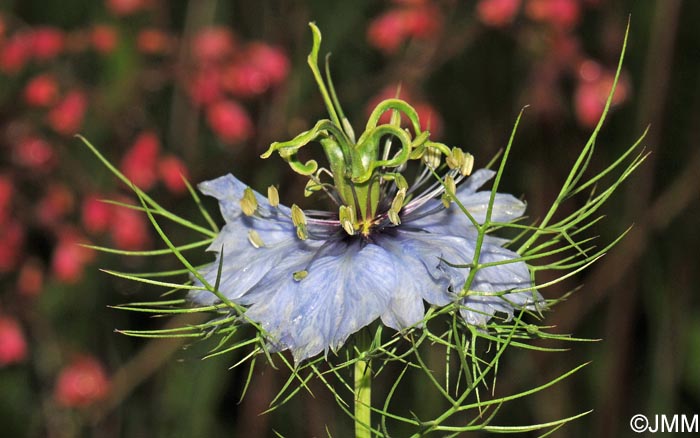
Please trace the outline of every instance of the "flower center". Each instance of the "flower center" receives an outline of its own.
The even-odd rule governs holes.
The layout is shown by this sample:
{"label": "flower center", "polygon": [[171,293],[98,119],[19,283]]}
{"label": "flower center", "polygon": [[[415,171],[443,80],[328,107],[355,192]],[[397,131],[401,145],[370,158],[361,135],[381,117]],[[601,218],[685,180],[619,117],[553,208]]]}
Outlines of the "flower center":
{"label": "flower center", "polygon": [[[444,144],[430,140],[430,132],[422,130],[416,109],[401,99],[388,99],[379,103],[372,112],[362,134],[357,138],[339,103],[332,83],[327,57],[325,81],[318,67],[318,53],[322,36],[315,25],[311,24],[313,35],[313,46],[308,62],[326,104],[330,118],[321,120],[311,129],[300,134],[290,141],[273,143],[261,158],[267,158],[275,151],[298,173],[310,177],[305,192],[306,196],[322,190],[339,206],[338,217],[341,226],[350,235],[359,234],[368,236],[375,227],[386,221],[394,225],[400,224],[400,212],[410,198],[407,194],[409,187],[402,173],[411,160],[419,160],[429,170],[428,177],[440,167],[442,155],[446,157],[445,164],[463,175],[470,174],[474,157],[457,148],[450,148]],[[303,162],[298,158],[298,150],[312,142],[320,142],[330,167],[319,167],[315,159]],[[402,116],[409,121],[413,133],[401,127]],[[380,123],[381,117],[387,112],[391,113],[390,123]]]}

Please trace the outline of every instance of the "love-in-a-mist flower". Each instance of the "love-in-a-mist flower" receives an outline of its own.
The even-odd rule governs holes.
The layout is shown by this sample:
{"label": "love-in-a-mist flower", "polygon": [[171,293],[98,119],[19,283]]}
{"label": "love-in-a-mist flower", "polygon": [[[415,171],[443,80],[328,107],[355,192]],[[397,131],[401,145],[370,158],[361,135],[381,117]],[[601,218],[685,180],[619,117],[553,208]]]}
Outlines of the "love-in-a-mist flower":
{"label": "love-in-a-mist flower", "polygon": [[[277,152],[296,172],[309,178],[305,194],[325,193],[335,207],[330,211],[304,211],[295,204],[290,208],[280,204],[277,188],[270,187],[265,197],[229,174],[198,185],[202,192],[218,199],[226,224],[208,249],[217,253],[217,261],[201,271],[202,277],[229,300],[245,307],[245,318],[257,323],[265,332],[273,351],[290,349],[297,362],[342,346],[349,336],[378,319],[396,331],[420,325],[424,320],[427,304],[438,306],[457,305],[466,323],[484,327],[498,312],[510,317],[523,310],[537,310],[545,306],[541,296],[534,290],[530,271],[516,253],[503,247],[504,240],[478,233],[477,226],[485,221],[510,222],[522,215],[526,205],[511,195],[478,190],[495,175],[493,171],[482,169],[472,173],[473,157],[467,153],[430,140],[428,131],[422,130],[416,111],[403,100],[390,99],[380,102],[370,116],[363,134],[356,138],[337,101],[332,85],[326,86],[316,64],[321,34],[313,24],[314,44],[309,62],[331,116],[290,141],[273,143],[262,158]],[[312,142],[319,142],[329,162],[329,168],[320,168],[315,160],[303,162],[298,158],[298,150]],[[206,305],[218,302],[216,295],[194,289],[189,296],[195,303]],[[418,164],[415,179],[409,184],[403,173],[413,161]],[[401,113],[411,122],[412,132],[400,127]],[[386,111],[393,114],[391,123],[379,124],[379,119]]]}

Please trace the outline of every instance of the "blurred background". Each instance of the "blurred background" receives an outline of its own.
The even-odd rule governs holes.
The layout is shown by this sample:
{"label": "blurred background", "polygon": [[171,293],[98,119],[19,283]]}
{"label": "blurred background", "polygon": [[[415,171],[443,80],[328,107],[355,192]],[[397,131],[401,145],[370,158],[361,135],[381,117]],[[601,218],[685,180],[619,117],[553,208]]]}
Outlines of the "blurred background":
{"label": "blurred background", "polygon": [[[584,285],[546,316],[557,332],[602,340],[566,345],[571,351],[554,354],[511,350],[502,363],[498,386],[503,394],[536,386],[588,360],[592,364],[556,386],[504,409],[498,424],[545,422],[593,409],[593,413],[562,428],[555,436],[633,437],[628,425],[632,414],[700,414],[700,300],[698,179],[700,161],[700,2],[689,0],[359,0],[339,2],[290,0],[232,1],[202,0],[3,0],[0,5],[0,423],[3,437],[268,437],[277,432],[292,437],[349,436],[350,425],[321,385],[312,385],[315,396],[302,394],[279,411],[261,416],[289,374],[263,366],[255,368],[251,391],[239,402],[247,367],[228,369],[238,359],[229,355],[202,361],[214,341],[145,340],[114,333],[114,329],[154,328],[193,322],[182,317],[176,321],[112,309],[109,305],[154,299],[159,291],[114,279],[98,269],[149,271],[176,268],[176,261],[97,253],[76,244],[89,243],[129,250],[145,250],[163,247],[143,215],[98,201],[105,198],[136,202],[73,135],[81,132],[138,185],[167,207],[188,218],[198,214],[179,175],[197,182],[230,172],[259,190],[278,183],[284,203],[310,203],[301,196],[303,184],[279,159],[258,159],[271,141],[289,139],[325,114],[305,61],[312,40],[306,23],[314,20],[324,33],[323,51],[333,52],[332,69],[338,93],[357,131],[373,103],[400,90],[440,141],[469,150],[483,167],[506,143],[518,111],[528,104],[502,188],[527,200],[530,218],[542,217],[600,115],[608,93],[630,13],[631,27],[623,74],[614,99],[614,107],[599,138],[592,172],[611,162],[650,126],[645,144],[651,155],[604,209],[607,216],[591,233],[607,243],[634,223],[626,238],[590,270],[544,292],[550,299]],[[421,403],[420,385],[410,385],[400,396]],[[192,236],[174,227],[169,233],[180,243]],[[201,262],[209,259],[197,249],[191,256]]]}

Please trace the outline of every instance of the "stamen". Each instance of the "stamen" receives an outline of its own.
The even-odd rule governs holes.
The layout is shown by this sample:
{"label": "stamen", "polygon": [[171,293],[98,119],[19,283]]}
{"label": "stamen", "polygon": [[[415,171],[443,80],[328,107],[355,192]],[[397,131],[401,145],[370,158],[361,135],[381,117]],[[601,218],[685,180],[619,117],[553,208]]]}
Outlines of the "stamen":
{"label": "stamen", "polygon": [[398,226],[401,222],[400,218],[398,214],[400,211],[402,209],[406,194],[406,188],[401,188],[396,194],[393,200],[390,208],[388,212],[388,217],[391,223]]}
{"label": "stamen", "polygon": [[293,279],[296,281],[300,281],[307,277],[308,275],[308,271],[304,270],[300,271],[298,271],[293,273]]}
{"label": "stamen", "polygon": [[295,226],[297,230],[297,235],[300,240],[307,240],[308,236],[306,217],[303,211],[296,204],[292,204],[291,213],[292,221]]}
{"label": "stamen", "polygon": [[438,149],[431,147],[427,147],[422,157],[423,162],[431,169],[437,169],[440,165],[441,159],[441,155]]}
{"label": "stamen", "polygon": [[243,212],[246,216],[252,216],[258,208],[258,204],[253,191],[249,186],[244,191],[244,195],[240,201],[240,205]]}
{"label": "stamen", "polygon": [[348,206],[342,205],[339,210],[339,219],[341,225],[348,235],[353,235],[356,233],[355,226],[356,218],[354,209]]}
{"label": "stamen", "polygon": [[248,235],[248,239],[252,246],[256,248],[260,248],[265,246],[265,245],[260,236],[257,232],[256,230],[249,230]]}
{"label": "stamen", "polygon": [[470,175],[473,169],[474,161],[474,157],[473,155],[469,153],[465,153],[465,158],[461,166],[460,167],[460,172],[463,176],[467,176]]}
{"label": "stamen", "polygon": [[278,191],[276,187],[271,185],[270,187],[269,185],[267,192],[268,196],[268,200],[271,206],[274,208],[278,207],[279,203],[279,195]]}

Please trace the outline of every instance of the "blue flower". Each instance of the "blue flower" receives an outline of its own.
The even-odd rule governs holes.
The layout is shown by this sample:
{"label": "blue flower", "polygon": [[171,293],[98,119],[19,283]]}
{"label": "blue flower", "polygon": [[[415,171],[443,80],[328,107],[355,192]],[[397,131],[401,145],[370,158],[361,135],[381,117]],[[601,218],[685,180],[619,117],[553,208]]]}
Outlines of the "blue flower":
{"label": "blue flower", "polygon": [[[476,230],[465,214],[453,204],[446,208],[438,198],[444,191],[442,185],[406,204],[399,214],[401,224],[395,225],[385,218],[369,235],[348,235],[339,220],[321,212],[307,211],[307,239],[300,239],[292,219],[292,209],[282,205],[273,207],[266,197],[252,191],[230,174],[198,185],[202,192],[218,199],[226,224],[208,250],[217,252],[217,261],[201,272],[208,282],[215,284],[220,261],[222,265],[219,290],[230,300],[247,307],[246,317],[259,323],[268,333],[272,345],[278,350],[289,349],[297,362],[341,347],[350,335],[380,318],[384,325],[399,330],[419,325],[424,318],[425,302],[442,307],[458,300],[461,314],[468,324],[483,326],[498,312],[511,316],[522,309],[534,310],[542,306],[542,297],[533,290],[529,270],[522,261],[487,267],[477,271],[467,295],[460,294],[470,270],[453,266],[472,263],[477,236]],[[493,171],[481,169],[468,178],[457,189],[456,196],[478,222],[483,222],[491,192],[476,190],[495,175]],[[491,221],[508,222],[522,216],[525,204],[509,194],[495,194]],[[518,254],[502,247],[500,239],[486,236],[481,248],[480,263],[504,261],[519,258]],[[218,300],[213,294],[194,290],[190,296],[195,303],[203,305],[213,304]],[[252,192],[257,205],[252,215],[244,213],[242,205],[248,191]]]}
{"label": "blue flower", "polygon": [[[511,222],[522,215],[526,205],[511,195],[477,190],[493,177],[495,172],[483,169],[471,174],[474,159],[470,154],[431,140],[429,131],[423,131],[415,109],[400,99],[388,99],[378,104],[358,139],[343,113],[330,81],[327,88],[316,65],[321,32],[312,24],[314,45],[308,60],[331,116],[289,141],[273,143],[261,157],[267,158],[275,151],[298,173],[309,178],[305,194],[325,193],[337,211],[303,211],[297,206],[280,206],[277,190],[272,186],[265,198],[229,174],[199,185],[203,193],[217,198],[226,224],[208,249],[217,253],[217,261],[200,272],[209,284],[219,284],[219,292],[233,302],[246,307],[246,318],[256,322],[263,328],[274,351],[290,350],[297,362],[342,346],[349,336],[378,319],[387,326],[399,331],[423,323],[426,303],[436,306],[456,305],[467,324],[483,327],[499,312],[509,319],[518,311],[543,309],[544,301],[534,287],[528,267],[516,253],[503,247],[506,241],[484,234],[478,224]],[[320,143],[330,166],[320,169],[316,160],[299,161],[298,150],[311,143]],[[200,306],[217,303],[216,295],[193,289],[189,298]],[[410,187],[404,175],[409,168],[417,173]],[[380,123],[383,113],[391,113],[391,123]],[[401,115],[410,122],[409,130],[401,126]],[[455,204],[457,199],[468,215]],[[434,177],[442,172],[441,182]]]}

